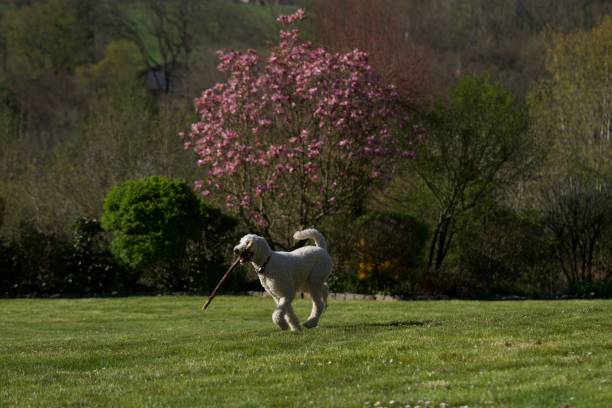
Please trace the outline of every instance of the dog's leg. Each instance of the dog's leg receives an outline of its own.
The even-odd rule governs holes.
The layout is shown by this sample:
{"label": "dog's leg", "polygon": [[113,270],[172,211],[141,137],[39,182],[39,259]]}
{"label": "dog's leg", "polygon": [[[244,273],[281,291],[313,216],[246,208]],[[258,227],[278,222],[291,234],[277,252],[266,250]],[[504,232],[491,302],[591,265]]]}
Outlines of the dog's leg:
{"label": "dog's leg", "polygon": [[281,310],[282,315],[284,316],[285,322],[289,327],[293,331],[297,331],[301,330],[299,320],[293,309],[291,303],[293,299],[286,297],[281,297],[278,304],[277,310]]}
{"label": "dog's leg", "polygon": [[290,327],[286,321],[285,311],[283,308],[279,307],[280,299],[276,296],[272,295],[274,300],[277,305],[272,315],[272,319],[275,324],[282,330],[286,330]]}
{"label": "dog's leg", "polygon": [[282,330],[287,330],[289,327],[288,323],[286,322],[285,315],[282,310],[276,308],[272,315],[272,319],[275,324]]}
{"label": "dog's leg", "polygon": [[317,326],[321,315],[326,307],[326,300],[327,290],[324,289],[322,285],[312,284],[310,286],[310,294],[313,302],[311,313],[308,319],[303,325],[308,328],[313,328]]}
{"label": "dog's leg", "polygon": [[327,283],[325,281],[322,286],[322,292],[324,303],[324,309],[327,310],[328,300],[329,291],[329,287]]}

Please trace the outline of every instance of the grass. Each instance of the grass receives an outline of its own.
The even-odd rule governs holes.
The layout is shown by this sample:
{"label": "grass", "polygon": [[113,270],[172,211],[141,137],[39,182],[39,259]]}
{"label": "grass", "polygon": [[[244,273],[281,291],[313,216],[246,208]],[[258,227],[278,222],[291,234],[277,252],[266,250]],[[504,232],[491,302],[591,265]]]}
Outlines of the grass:
{"label": "grass", "polygon": [[[97,299],[34,299],[0,300],[0,406],[243,406],[248,407],[279,406],[353,407],[381,405],[394,406],[415,405],[437,407],[443,402],[448,406],[551,407],[609,407],[612,401],[612,301],[562,301],[474,302],[470,301],[406,302],[332,301],[320,328],[299,333],[276,331],[271,321],[272,300],[265,298],[217,297],[207,312],[201,313],[202,297],[144,297]],[[299,300],[296,311],[303,317],[308,313],[309,303]]]}

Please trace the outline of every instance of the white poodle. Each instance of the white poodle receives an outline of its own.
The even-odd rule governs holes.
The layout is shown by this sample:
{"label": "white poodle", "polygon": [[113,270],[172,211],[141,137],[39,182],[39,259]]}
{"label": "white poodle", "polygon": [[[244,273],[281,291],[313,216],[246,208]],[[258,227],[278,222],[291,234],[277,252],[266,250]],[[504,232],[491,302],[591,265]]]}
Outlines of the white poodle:
{"label": "white poodle", "polygon": [[252,234],[245,235],[234,249],[234,253],[240,256],[241,263],[251,261],[263,287],[276,301],[277,306],[272,316],[273,322],[280,328],[284,330],[289,328],[293,331],[300,330],[300,324],[291,304],[298,292],[309,292],[313,304],[311,313],[304,326],[308,328],[313,328],[317,326],[322,313],[326,307],[329,289],[326,281],[332,269],[332,261],[327,249],[326,241],[320,232],[315,229],[307,229],[295,233],[293,237],[296,240],[312,239],[316,246],[307,246],[299,248],[291,252],[272,251],[266,240],[262,237]]}

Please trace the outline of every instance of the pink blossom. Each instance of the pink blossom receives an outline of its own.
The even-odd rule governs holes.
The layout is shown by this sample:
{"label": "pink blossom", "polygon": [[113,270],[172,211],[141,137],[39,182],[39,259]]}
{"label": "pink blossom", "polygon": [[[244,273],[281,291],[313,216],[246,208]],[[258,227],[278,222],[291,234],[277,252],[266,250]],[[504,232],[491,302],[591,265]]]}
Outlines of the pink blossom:
{"label": "pink blossom", "polygon": [[258,197],[259,197],[267,191],[267,187],[265,184],[261,184],[257,186],[255,190],[255,196]]}
{"label": "pink blossom", "polygon": [[225,196],[225,203],[227,208],[232,209],[237,207],[235,197],[229,194]]}
{"label": "pink blossom", "polygon": [[243,193],[242,200],[241,198],[240,206],[243,208],[248,208],[250,203],[250,197],[247,193]]}
{"label": "pink blossom", "polygon": [[373,178],[378,178],[382,176],[384,174],[378,169],[374,169],[371,174]]}
{"label": "pink blossom", "polygon": [[[342,194],[351,194],[355,186],[369,186],[373,181],[380,182],[391,172],[397,160],[414,154],[408,145],[413,139],[400,141],[391,130],[399,127],[407,116],[401,111],[394,88],[384,84],[368,64],[367,54],[357,50],[346,53],[335,53],[299,40],[299,30],[281,30],[279,44],[273,48],[267,58],[262,58],[254,51],[218,51],[218,69],[227,74],[227,80],[204,91],[194,101],[199,118],[182,136],[185,147],[197,153],[197,164],[205,174],[199,188],[206,184],[209,189],[202,192],[222,200],[229,209],[251,215],[250,225],[256,228],[273,228],[265,221],[272,218],[268,212],[273,210],[275,218],[294,226],[300,223],[298,211],[303,202],[331,213],[330,204],[341,202]],[[284,25],[294,24],[304,19],[304,10],[299,10],[292,15],[279,17],[278,22]],[[416,127],[412,131],[417,136],[422,129]],[[307,211],[313,218],[318,211]]]}
{"label": "pink blossom", "polygon": [[288,15],[282,15],[277,18],[277,22],[288,25],[294,23],[294,22],[303,20],[305,16],[305,13],[303,9],[298,9],[294,14]]}

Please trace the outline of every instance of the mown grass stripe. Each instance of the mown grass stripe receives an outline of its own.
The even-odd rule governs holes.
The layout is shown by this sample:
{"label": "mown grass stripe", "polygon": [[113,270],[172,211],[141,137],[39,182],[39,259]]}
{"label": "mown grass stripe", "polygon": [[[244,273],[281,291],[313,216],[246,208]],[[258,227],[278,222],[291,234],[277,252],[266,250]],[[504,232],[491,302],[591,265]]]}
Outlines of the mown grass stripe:
{"label": "mown grass stripe", "polygon": [[[319,328],[296,333],[277,331],[271,322],[272,300],[265,298],[220,296],[206,313],[200,312],[201,297],[159,297],[96,299],[0,299],[0,406],[273,406],[328,406],[351,407],[395,402],[436,406],[443,402],[450,406],[558,407],[562,406],[609,407],[612,397],[612,344],[610,320],[612,301],[554,301],[486,302],[446,301],[400,302],[332,301]],[[310,303],[302,299],[295,304],[301,318],[309,313]]]}

